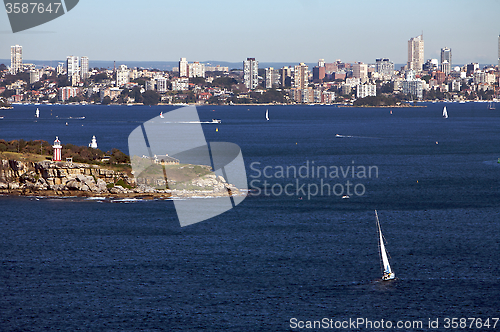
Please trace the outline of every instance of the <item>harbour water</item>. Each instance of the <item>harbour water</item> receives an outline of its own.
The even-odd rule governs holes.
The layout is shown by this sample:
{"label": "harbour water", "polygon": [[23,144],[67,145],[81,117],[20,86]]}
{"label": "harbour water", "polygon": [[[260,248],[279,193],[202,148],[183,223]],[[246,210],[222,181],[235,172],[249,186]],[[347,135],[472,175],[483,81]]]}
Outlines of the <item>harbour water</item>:
{"label": "harbour water", "polygon": [[[180,228],[172,201],[116,201],[104,200],[0,197],[0,258],[0,331],[78,330],[95,331],[300,331],[290,321],[318,321],[326,318],[341,322],[361,318],[373,321],[421,321],[423,325],[399,330],[431,330],[428,323],[439,318],[437,331],[445,331],[445,318],[496,318],[500,307],[500,265],[497,257],[500,247],[500,163],[500,115],[483,103],[446,103],[449,119],[441,118],[443,104],[428,104],[423,108],[379,108],[339,108],[328,106],[199,106],[200,121],[222,120],[221,124],[202,124],[208,141],[236,142],[242,149],[251,191],[245,201],[227,213],[195,225]],[[30,106],[1,111],[0,139],[43,139],[52,142],[57,135],[63,144],[87,145],[94,134],[102,151],[117,148],[127,152],[127,136],[138,125],[174,107],[110,106]],[[381,273],[374,213],[377,208],[397,281],[385,283],[379,281]],[[280,166],[312,170],[311,165],[340,168],[357,167],[349,177],[309,176],[286,177],[276,173]],[[364,189],[363,195],[312,194],[325,183],[345,185],[348,180]],[[361,325],[343,330],[357,331],[388,330]],[[361,177],[361,165],[379,170],[371,176]],[[33,117],[36,107],[40,107],[40,118]],[[290,184],[288,194],[278,190]],[[270,120],[264,118],[268,108]]]}

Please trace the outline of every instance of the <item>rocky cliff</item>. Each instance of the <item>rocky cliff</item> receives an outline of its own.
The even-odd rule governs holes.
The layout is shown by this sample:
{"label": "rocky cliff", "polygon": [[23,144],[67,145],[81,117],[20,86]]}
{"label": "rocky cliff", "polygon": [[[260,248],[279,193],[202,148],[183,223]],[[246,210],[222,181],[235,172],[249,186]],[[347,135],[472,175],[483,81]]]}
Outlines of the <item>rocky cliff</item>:
{"label": "rocky cliff", "polygon": [[[229,194],[236,195],[240,194],[237,188],[227,183],[222,177],[211,174],[191,181],[191,190],[159,190],[144,184],[137,185],[135,178],[131,177],[124,173],[93,165],[77,163],[44,161],[40,162],[26,162],[15,160],[1,160],[0,167],[0,194],[17,195],[61,196],[110,197],[144,197],[157,198],[203,196],[225,196]],[[206,188],[212,188],[208,192]]]}

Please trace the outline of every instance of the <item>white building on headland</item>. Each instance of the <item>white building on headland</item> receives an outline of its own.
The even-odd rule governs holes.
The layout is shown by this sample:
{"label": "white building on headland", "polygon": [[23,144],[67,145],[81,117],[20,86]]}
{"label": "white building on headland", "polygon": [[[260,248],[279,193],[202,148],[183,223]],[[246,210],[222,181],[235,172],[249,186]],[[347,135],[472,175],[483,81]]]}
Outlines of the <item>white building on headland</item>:
{"label": "white building on headland", "polygon": [[94,135],[90,144],[89,142],[89,148],[96,149],[98,148],[97,141],[96,142],[96,138]]}
{"label": "white building on headland", "polygon": [[129,75],[130,71],[127,67],[126,65],[121,65],[117,71],[116,74],[116,83],[117,87],[119,87],[129,83]]}
{"label": "white building on headland", "polygon": [[364,98],[370,96],[376,96],[376,85],[374,84],[361,84],[357,85],[357,98]]}
{"label": "white building on headland", "polygon": [[404,94],[408,94],[418,99],[422,99],[423,95],[424,81],[420,79],[416,79],[415,76],[415,71],[409,69],[406,73],[406,78],[402,83],[402,93]]}

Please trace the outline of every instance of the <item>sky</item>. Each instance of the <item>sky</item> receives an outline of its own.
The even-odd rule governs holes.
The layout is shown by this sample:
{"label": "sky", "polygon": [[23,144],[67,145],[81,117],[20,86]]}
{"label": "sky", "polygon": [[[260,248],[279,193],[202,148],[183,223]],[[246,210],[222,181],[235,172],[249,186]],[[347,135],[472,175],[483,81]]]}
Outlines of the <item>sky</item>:
{"label": "sky", "polygon": [[347,1],[325,0],[254,0],[250,1],[228,0],[188,0],[182,1],[160,0],[81,0],[74,9],[57,19],[24,32],[12,33],[6,11],[0,12],[0,59],[10,59],[10,45],[23,45],[23,58],[27,60],[63,60],[69,55],[88,56],[90,60],[143,61],[177,61],[184,56],[190,61],[217,61],[240,62],[251,56],[262,62],[298,62],[315,63],[319,58],[331,62],[340,59],[345,62],[360,61],[373,64],[376,58],[388,58],[395,63],[402,64],[407,62],[407,41],[423,32],[425,44],[425,59],[440,58],[440,48],[451,47],[454,65],[475,62],[483,64],[497,64],[498,38],[500,31],[500,0],[423,0],[417,1],[395,0],[355,0]]}

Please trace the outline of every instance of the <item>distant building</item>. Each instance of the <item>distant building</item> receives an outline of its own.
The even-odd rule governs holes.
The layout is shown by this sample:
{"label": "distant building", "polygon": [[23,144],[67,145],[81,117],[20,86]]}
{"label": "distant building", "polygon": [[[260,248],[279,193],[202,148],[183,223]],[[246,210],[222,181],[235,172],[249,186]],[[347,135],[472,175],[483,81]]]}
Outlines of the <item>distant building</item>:
{"label": "distant building", "polygon": [[423,93],[424,81],[419,79],[415,78],[415,71],[409,69],[406,73],[406,79],[402,81],[402,93],[405,94],[410,95],[418,99],[422,99],[423,97]]}
{"label": "distant building", "polygon": [[392,62],[387,58],[378,58],[380,59],[376,59],[375,71],[383,76],[383,77],[388,78],[392,77],[394,73],[394,63]]}
{"label": "distant building", "polygon": [[53,147],[53,161],[59,162],[62,161],[62,146],[60,141],[56,135],[56,137]]}
{"label": "distant building", "polygon": [[452,53],[450,48],[446,47],[445,47],[441,49],[441,64],[442,64],[446,61],[450,64],[450,68],[451,68],[452,62]]}
{"label": "distant building", "polygon": [[313,68],[313,81],[315,81],[316,82],[324,79],[326,75],[326,70],[325,66],[316,66],[314,67]]}
{"label": "distant building", "polygon": [[258,61],[255,60],[255,58],[247,58],[247,60],[243,62],[244,72],[244,83],[247,89],[252,90],[256,88],[258,84]]}
{"label": "distant building", "polygon": [[424,45],[423,34],[417,37],[411,38],[408,42],[408,63],[407,65],[409,70],[413,70],[417,72],[423,71],[422,70],[424,62]]}
{"label": "distant building", "polygon": [[500,69],[500,36],[499,34],[498,41],[498,61],[499,71]]}
{"label": "distant building", "polygon": [[93,149],[97,149],[98,147],[97,140],[96,142],[96,138],[97,137],[93,136],[91,143],[90,142],[88,146]]}
{"label": "distant building", "polygon": [[189,82],[188,78],[177,78],[179,79],[174,79],[172,82],[172,90],[175,91],[184,91],[189,90]]}
{"label": "distant building", "polygon": [[39,81],[40,79],[40,71],[35,69],[31,69],[33,70],[30,70],[30,84],[32,84]]}
{"label": "distant building", "polygon": [[73,76],[77,75],[79,76],[80,74],[79,57],[77,56],[68,56],[66,62],[67,73],[68,79],[69,81]]}
{"label": "distant building", "polygon": [[354,63],[352,69],[353,67],[353,77],[355,78],[359,78],[362,83],[366,82],[368,78],[368,65],[361,62],[357,62],[359,63]]}
{"label": "distant building", "polygon": [[477,63],[471,63],[466,65],[466,71],[468,76],[473,74],[475,71],[479,70],[479,64]]}
{"label": "distant building", "polygon": [[270,89],[274,87],[272,86],[276,86],[279,85],[279,75],[278,70],[276,70],[272,67],[265,69],[265,87],[266,89]]}
{"label": "distant building", "polygon": [[451,70],[451,64],[447,61],[449,60],[444,60],[441,64],[441,71],[446,75],[450,74]]}
{"label": "distant building", "polygon": [[299,89],[303,89],[307,88],[309,81],[309,73],[308,66],[304,63],[300,63],[300,64],[294,67],[293,81],[293,85],[294,87]]}
{"label": "distant building", "polygon": [[429,72],[436,70],[439,68],[439,63],[438,59],[429,59],[424,63],[423,68],[423,70]]}
{"label": "distant building", "polygon": [[205,65],[198,62],[193,62],[195,63],[188,64],[188,77],[192,78],[193,77],[200,77],[205,78]]}
{"label": "distant building", "polygon": [[127,67],[126,65],[120,65],[119,69],[116,72],[116,83],[117,87],[119,87],[129,83],[129,75],[130,71]]}
{"label": "distant building", "polygon": [[181,58],[179,62],[179,77],[188,77],[188,63],[186,58]]}
{"label": "distant building", "polygon": [[80,67],[80,75],[83,80],[85,80],[89,78],[89,59],[87,56],[83,56],[82,58],[81,56]]}
{"label": "distant building", "polygon": [[291,67],[285,66],[280,69],[280,85],[283,87],[291,87],[292,71]]}
{"label": "distant building", "polygon": [[166,165],[178,165],[180,161],[177,159],[172,157],[167,154],[165,155],[154,155],[154,160],[155,164]]}
{"label": "distant building", "polygon": [[163,77],[160,77],[156,79],[156,84],[157,90],[159,93],[163,93],[167,92],[168,89],[167,84],[167,78]]}
{"label": "distant building", "polygon": [[79,90],[77,87],[61,87],[63,88],[59,88],[59,99],[62,101],[67,101],[69,98],[78,96]]}
{"label": "distant building", "polygon": [[23,67],[22,60],[22,46],[16,45],[15,46],[11,46],[11,63],[10,72],[13,76],[14,75],[21,71]]}
{"label": "distant building", "polygon": [[357,84],[357,88],[356,95],[357,93],[357,98],[364,98],[370,96],[376,96],[376,85],[374,84],[359,84],[358,86]]}

